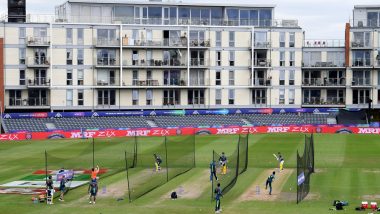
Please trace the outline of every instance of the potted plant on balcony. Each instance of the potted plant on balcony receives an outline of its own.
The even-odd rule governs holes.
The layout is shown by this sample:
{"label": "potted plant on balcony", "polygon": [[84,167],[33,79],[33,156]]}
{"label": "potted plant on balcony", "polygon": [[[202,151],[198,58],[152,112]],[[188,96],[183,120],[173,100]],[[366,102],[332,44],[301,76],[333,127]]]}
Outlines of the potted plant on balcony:
{"label": "potted plant on balcony", "polygon": [[180,37],[181,39],[181,44],[184,46],[188,45],[187,44],[187,38],[186,33],[183,33],[185,34]]}

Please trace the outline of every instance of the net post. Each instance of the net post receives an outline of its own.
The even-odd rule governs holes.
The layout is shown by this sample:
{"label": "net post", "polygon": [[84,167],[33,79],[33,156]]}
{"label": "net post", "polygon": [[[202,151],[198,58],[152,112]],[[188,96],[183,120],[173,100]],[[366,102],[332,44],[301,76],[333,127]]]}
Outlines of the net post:
{"label": "net post", "polygon": [[47,184],[47,175],[48,177],[47,172],[47,167],[48,169],[47,162],[47,152],[45,148],[45,182],[46,186],[45,184],[46,192],[47,195],[47,187],[48,189]]}
{"label": "net post", "polygon": [[[214,175],[212,174],[210,175],[212,176],[211,181],[212,182],[211,189],[211,202],[213,202],[213,195],[214,191],[213,193],[214,189]],[[214,163],[214,157],[215,159],[214,155],[215,153],[213,149],[212,154],[212,160]],[[210,168],[210,172],[211,174],[211,169]]]}
{"label": "net post", "polygon": [[93,167],[91,168],[95,168],[95,158],[94,154],[95,148],[95,143],[94,145],[95,142],[93,137],[92,139],[92,163]]}
{"label": "net post", "polygon": [[128,194],[129,202],[131,202],[130,188],[129,179],[128,164],[127,157],[127,153],[125,150],[125,156],[126,170],[127,176],[128,190]]}
{"label": "net post", "polygon": [[196,141],[195,128],[193,128],[193,168],[197,167],[196,166],[196,152],[195,154],[196,147],[195,143]]}
{"label": "net post", "polygon": [[164,145],[165,143],[165,153],[166,159],[165,157],[166,161],[166,170],[167,168],[166,172],[167,178],[167,183],[169,181],[169,177],[168,172],[169,168],[168,165],[168,161],[167,146],[167,136],[165,136]]}

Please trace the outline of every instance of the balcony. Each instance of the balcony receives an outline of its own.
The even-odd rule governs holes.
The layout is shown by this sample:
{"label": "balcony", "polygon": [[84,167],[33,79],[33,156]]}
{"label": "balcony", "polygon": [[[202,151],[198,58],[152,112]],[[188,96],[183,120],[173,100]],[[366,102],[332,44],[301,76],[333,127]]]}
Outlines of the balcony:
{"label": "balcony", "polygon": [[369,58],[356,58],[355,60],[355,57],[352,61],[352,67],[370,67],[372,66],[371,61],[371,59]]}
{"label": "balcony", "polygon": [[305,97],[304,96],[302,105],[305,106],[322,106],[320,105],[327,106],[345,106],[345,98],[343,97],[323,97],[325,98],[317,97]]}
{"label": "balcony", "polygon": [[345,41],[343,40],[320,40],[316,39],[314,40],[304,40],[304,45],[303,47],[313,48],[317,48],[334,47],[345,47]]}
{"label": "balcony", "polygon": [[144,48],[148,47],[153,48],[186,48],[187,46],[187,37],[174,38],[166,39],[159,39],[151,40],[141,39],[135,40],[124,36],[123,41],[123,46],[130,46],[135,48],[138,47]]}
{"label": "balcony", "polygon": [[50,104],[47,98],[29,98],[25,99],[17,98],[9,98],[9,103],[7,107],[8,108],[27,108],[34,107],[38,108],[43,107],[49,107],[50,105]]}
{"label": "balcony", "polygon": [[187,64],[185,60],[184,59],[180,59],[162,60],[157,60],[153,59],[149,60],[142,59],[140,60],[126,61],[128,60],[123,61],[123,67],[127,67],[138,68],[143,67],[143,68],[147,67],[162,68],[186,68]]}
{"label": "balcony", "polygon": [[302,87],[337,87],[335,86],[341,87],[345,87],[346,83],[346,82],[345,78],[304,78],[303,81]]}
{"label": "balcony", "polygon": [[[160,86],[159,83],[159,81],[157,80],[150,79],[148,80],[132,80],[132,85],[135,86]],[[122,84],[125,85],[125,83]]]}
{"label": "balcony", "polygon": [[114,86],[119,85],[117,79],[115,78],[111,78],[111,77],[107,79],[98,79],[97,82],[97,86]]}
{"label": "balcony", "polygon": [[309,60],[311,61],[303,61],[302,66],[302,67],[313,68],[332,68],[334,67],[341,68],[345,67],[345,60],[341,59],[343,60],[340,60],[324,62]]}
{"label": "balcony", "polygon": [[113,38],[115,39],[107,39],[103,38],[99,38],[97,39],[96,40],[96,46],[99,47],[120,47],[120,43],[119,39]]}
{"label": "balcony", "polygon": [[97,62],[96,66],[99,67],[118,67],[119,65],[119,64],[116,58],[97,58]]}
{"label": "balcony", "polygon": [[369,78],[353,78],[351,84],[352,82],[352,86],[358,86],[371,87],[371,79]]}
{"label": "balcony", "polygon": [[[253,64],[254,62],[254,67],[271,67],[271,60],[266,58],[257,58],[259,59],[254,59]],[[251,64],[250,62],[249,64]]]}
{"label": "balcony", "polygon": [[377,18],[373,19],[350,19],[350,23],[351,27],[363,28],[364,27],[380,27],[380,23]]}
{"label": "balcony", "polygon": [[27,46],[30,47],[46,47],[50,46],[50,37],[28,37],[27,42]]}
{"label": "balcony", "polygon": [[254,49],[267,49],[271,48],[271,46],[270,42],[262,41],[255,41],[254,44]]}
{"label": "balcony", "polygon": [[[252,79],[249,80],[249,84],[248,84],[249,86],[258,87],[264,87],[271,86],[271,81],[270,79],[262,78],[254,78],[252,83]],[[253,82],[253,86],[252,84]]]}
{"label": "balcony", "polygon": [[50,65],[49,58],[41,56],[42,57],[28,57],[27,60],[27,67],[32,68],[46,68],[50,67]]}
{"label": "balcony", "polygon": [[372,49],[372,47],[369,41],[363,42],[365,41],[354,41],[352,42],[351,43],[351,48],[354,49]]}
{"label": "balcony", "polygon": [[191,48],[198,47],[210,47],[210,40],[190,40],[190,46]]}
{"label": "balcony", "polygon": [[31,88],[46,88],[50,87],[50,79],[43,77],[39,78],[31,79],[28,80],[28,87]]}
{"label": "balcony", "polygon": [[194,58],[190,59],[190,66],[195,67],[206,67],[207,65],[205,59],[201,59]]}

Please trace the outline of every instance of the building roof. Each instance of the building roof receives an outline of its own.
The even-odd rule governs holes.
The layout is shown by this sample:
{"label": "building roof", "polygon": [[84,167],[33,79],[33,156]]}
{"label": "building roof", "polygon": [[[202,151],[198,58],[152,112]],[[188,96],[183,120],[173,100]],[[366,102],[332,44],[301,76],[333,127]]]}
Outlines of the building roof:
{"label": "building roof", "polygon": [[222,7],[220,6],[231,7],[239,7],[260,8],[273,8],[277,5],[271,4],[247,4],[225,3],[214,3],[192,2],[187,2],[171,0],[161,1],[139,1],[117,0],[69,0],[66,2],[71,3],[78,3],[99,4],[120,4],[141,5],[161,5],[182,6],[208,6],[212,7],[213,6],[217,6]]}
{"label": "building roof", "polygon": [[354,9],[380,9],[380,5],[356,5],[355,4]]}

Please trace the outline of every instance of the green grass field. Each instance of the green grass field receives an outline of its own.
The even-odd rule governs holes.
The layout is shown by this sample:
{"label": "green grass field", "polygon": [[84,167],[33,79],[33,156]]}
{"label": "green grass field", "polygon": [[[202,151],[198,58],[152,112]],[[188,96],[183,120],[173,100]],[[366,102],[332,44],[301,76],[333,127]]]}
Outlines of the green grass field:
{"label": "green grass field", "polygon": [[[328,213],[334,199],[345,200],[350,204],[343,213],[355,213],[354,208],[359,205],[363,199],[380,202],[380,171],[379,167],[380,137],[375,135],[314,135],[316,173],[312,175],[310,197],[297,206],[296,201],[296,175],[295,170],[297,149],[303,150],[304,140],[304,134],[259,134],[249,136],[249,161],[247,171],[240,176],[234,188],[225,195],[221,202],[224,213]],[[196,136],[195,151],[196,167],[130,203],[127,199],[119,201],[115,200],[121,195],[120,190],[116,195],[102,196],[102,190],[121,189],[124,197],[127,193],[125,189],[126,175],[124,157],[124,151],[130,149],[126,143],[129,139],[118,138],[96,141],[96,163],[109,169],[107,178],[100,176],[99,195],[96,205],[88,204],[87,193],[87,185],[69,191],[65,198],[65,202],[60,202],[56,200],[54,205],[38,204],[32,204],[31,195],[10,195],[0,194],[0,213],[157,213],[214,213],[214,204],[210,199],[211,188],[208,169],[213,149],[219,153],[223,151],[229,156],[236,148],[238,136],[229,136]],[[0,143],[0,184],[14,181],[29,175],[35,170],[44,169],[44,153],[46,149],[52,160],[60,161],[49,166],[59,168],[63,165],[67,168],[90,168],[92,164],[92,153],[88,153],[88,144],[83,140],[65,140],[10,142]],[[276,161],[272,154],[280,151],[285,156],[285,168],[290,169],[290,176],[284,180],[278,195],[274,200],[253,200],[243,201],[239,199],[257,183],[265,183],[263,176],[268,170],[273,170],[276,166]],[[163,141],[159,138],[140,138],[140,151],[149,154]],[[180,187],[190,189],[193,193],[192,197],[179,199],[175,201],[167,199],[171,191]],[[129,176],[143,184],[146,176],[141,176],[142,169],[129,169]],[[261,194],[266,194],[265,190],[261,189]]]}

